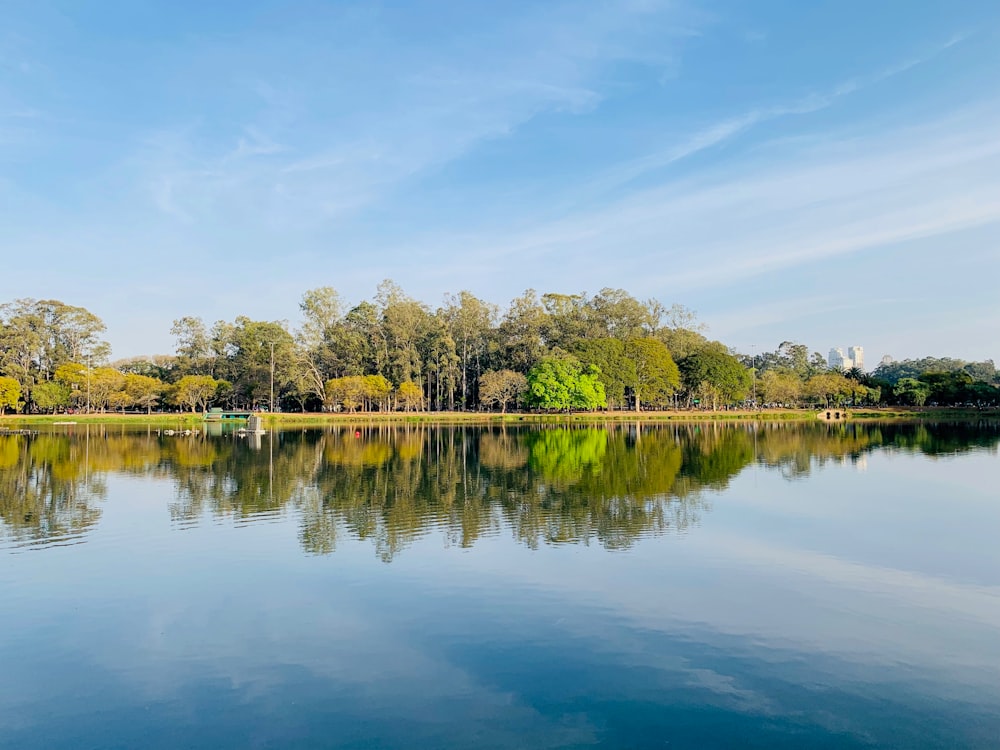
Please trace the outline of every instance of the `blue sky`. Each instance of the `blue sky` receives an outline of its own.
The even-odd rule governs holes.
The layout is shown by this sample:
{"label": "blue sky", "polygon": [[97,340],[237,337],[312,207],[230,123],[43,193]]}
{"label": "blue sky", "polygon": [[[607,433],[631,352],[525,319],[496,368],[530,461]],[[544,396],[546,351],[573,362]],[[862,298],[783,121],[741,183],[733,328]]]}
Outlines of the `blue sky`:
{"label": "blue sky", "polygon": [[660,2],[653,0],[551,3],[405,2],[57,2],[13,0],[0,13],[0,299],[55,298],[89,308],[105,320],[115,356],[171,352],[170,321],[183,315],[295,320],[303,291],[330,284],[350,303],[371,297],[382,278],[393,278],[415,297],[437,306],[445,293],[467,289],[502,306],[524,290],[595,293],[606,285],[696,309],[712,336],[748,352],[796,339],[818,350],[861,343],[872,366],[882,354],[1000,359],[1000,4],[993,2]]}

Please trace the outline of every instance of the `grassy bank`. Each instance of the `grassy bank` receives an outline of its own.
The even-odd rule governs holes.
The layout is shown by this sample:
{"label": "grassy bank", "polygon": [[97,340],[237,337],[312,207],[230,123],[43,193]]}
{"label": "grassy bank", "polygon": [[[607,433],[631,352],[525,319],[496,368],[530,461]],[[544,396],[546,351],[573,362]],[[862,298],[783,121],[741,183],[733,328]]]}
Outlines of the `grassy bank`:
{"label": "grassy bank", "polygon": [[0,416],[0,428],[7,427],[13,428],[28,426],[56,425],[61,423],[92,424],[129,424],[170,428],[189,427],[203,424],[203,416],[199,413],[195,414],[185,413],[121,414],[106,413],[108,414],[14,415]]}
{"label": "grassy bank", "polygon": [[[474,424],[588,423],[625,422],[762,420],[771,421],[815,420],[818,410],[773,410],[689,411],[593,412],[566,414],[447,412],[381,413],[286,413],[264,414],[265,424],[271,427],[307,427],[367,423]],[[129,424],[167,428],[192,427],[203,424],[202,415],[189,413],[109,414],[83,415],[7,415],[0,418],[0,427],[14,428],[72,422],[79,424]],[[850,410],[851,420],[913,419],[958,419],[1000,417],[1000,410],[920,409],[891,408]]]}

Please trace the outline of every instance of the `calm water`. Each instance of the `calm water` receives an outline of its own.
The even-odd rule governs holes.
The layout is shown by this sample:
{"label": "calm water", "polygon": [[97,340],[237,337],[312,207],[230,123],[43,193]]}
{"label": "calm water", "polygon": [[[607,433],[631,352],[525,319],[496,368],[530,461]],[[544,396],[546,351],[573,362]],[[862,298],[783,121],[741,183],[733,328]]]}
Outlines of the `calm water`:
{"label": "calm water", "polygon": [[536,748],[597,746],[631,748],[1000,748],[1000,424],[963,425],[725,425],[523,429],[367,428],[285,432],[257,440],[227,436],[170,437],[115,428],[73,427],[31,438],[0,437],[0,743],[4,748]]}

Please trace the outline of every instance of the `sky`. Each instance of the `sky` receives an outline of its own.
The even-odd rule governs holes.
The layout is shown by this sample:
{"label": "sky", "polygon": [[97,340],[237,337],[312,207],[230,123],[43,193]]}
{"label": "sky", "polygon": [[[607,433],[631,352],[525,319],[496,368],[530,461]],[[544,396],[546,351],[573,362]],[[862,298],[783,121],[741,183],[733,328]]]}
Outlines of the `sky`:
{"label": "sky", "polygon": [[502,307],[525,290],[594,294],[606,286],[694,309],[712,337],[745,352],[771,350],[788,339],[825,353],[833,346],[863,345],[869,367],[883,355],[1000,358],[1000,2],[883,0],[879,2],[584,0],[545,2],[96,1],[6,0],[0,10],[0,299],[56,299],[90,309],[105,321],[115,357],[172,352],[171,321],[184,316],[298,321],[298,304],[305,290],[332,285],[350,305],[372,296],[387,277],[432,307],[463,288]]}

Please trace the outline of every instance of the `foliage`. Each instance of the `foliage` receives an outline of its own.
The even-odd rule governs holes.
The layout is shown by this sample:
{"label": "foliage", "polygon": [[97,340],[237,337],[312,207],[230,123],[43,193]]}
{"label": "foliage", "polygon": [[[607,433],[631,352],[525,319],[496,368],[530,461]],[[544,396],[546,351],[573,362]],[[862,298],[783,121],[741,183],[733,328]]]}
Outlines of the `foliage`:
{"label": "foliage", "polygon": [[70,403],[72,392],[67,384],[54,380],[36,384],[31,392],[31,398],[36,408],[43,412],[55,412],[67,408]]}
{"label": "foliage", "polygon": [[931,386],[917,379],[908,377],[904,377],[898,381],[893,389],[894,394],[902,403],[920,407],[924,405],[931,391]]}
{"label": "foliage", "polygon": [[966,373],[972,380],[992,384],[998,384],[998,374],[992,359],[981,362],[967,362],[961,359],[926,357],[919,359],[907,359],[879,365],[872,373],[875,377],[895,386],[902,378],[917,379],[927,373]]}
{"label": "foliage", "polygon": [[665,406],[668,400],[680,383],[679,370],[665,344],[658,340],[648,337],[630,339],[625,344],[623,352],[626,377],[632,388],[636,411],[640,411],[644,401],[655,406]]}
{"label": "foliage", "polygon": [[846,406],[864,398],[867,393],[866,387],[837,372],[829,372],[813,376],[805,383],[804,393],[814,401],[819,403],[826,407],[833,406]]}
{"label": "foliage", "polygon": [[680,366],[684,384],[690,396],[697,396],[703,403],[707,401],[715,411],[719,406],[734,403],[745,399],[749,393],[752,385],[751,374],[738,358],[733,355],[719,342],[709,342],[681,361]]}
{"label": "foliage", "polygon": [[763,373],[758,382],[758,386],[764,403],[788,405],[797,403],[802,393],[802,382],[794,373],[775,370],[768,370]]}
{"label": "foliage", "polygon": [[479,390],[481,402],[487,406],[499,406],[504,414],[509,405],[517,403],[522,397],[528,386],[527,378],[521,374],[508,369],[497,371],[488,371],[479,376]]}
{"label": "foliage", "polygon": [[527,388],[524,401],[531,407],[551,411],[592,410],[606,407],[607,402],[603,384],[600,380],[600,372],[595,366],[591,365],[584,368],[576,358],[569,355],[545,358],[530,371],[527,377]]}
{"label": "foliage", "polygon": [[352,376],[331,379],[326,382],[325,387],[326,402],[338,410],[343,409],[350,412],[354,412],[360,409],[363,411],[384,410],[388,408],[388,397],[392,391],[392,387],[388,380],[380,375],[370,375],[368,376]]}
{"label": "foliage", "polygon": [[166,387],[164,383],[155,378],[133,373],[125,375],[124,390],[128,397],[129,405],[137,405],[146,409],[147,413],[151,412],[153,407],[158,403]]}
{"label": "foliage", "polygon": [[[398,284],[386,279],[373,299],[348,305],[333,287],[321,286],[304,292],[300,303],[301,323],[294,329],[285,321],[261,321],[242,316],[209,324],[191,315],[173,321],[176,353],[106,363],[110,349],[102,339],[105,324],[92,312],[54,300],[22,299],[0,305],[0,374],[18,381],[25,413],[54,412],[74,406],[98,410],[135,408],[150,412],[164,403],[194,409],[210,402],[231,408],[369,411],[511,409],[535,368],[545,361],[576,357],[581,374],[596,373],[603,393],[551,364],[535,372],[536,408],[564,410],[607,404],[613,409],[655,408],[698,401],[715,409],[738,403],[750,394],[750,372],[755,373],[755,401],[771,404],[925,404],[982,408],[1000,403],[1000,378],[991,359],[979,362],[929,357],[881,365],[872,374],[856,369],[840,374],[852,382],[830,379],[824,358],[801,343],[785,340],[775,350],[734,356],[722,344],[708,340],[693,311],[680,305],[635,298],[622,289],[604,288],[597,295],[525,292],[502,309],[463,290],[433,309],[407,295]],[[211,377],[219,385],[193,404],[177,396],[179,383],[187,376]],[[896,386],[906,378],[924,384]]]}
{"label": "foliage", "polygon": [[15,378],[7,376],[0,376],[0,415],[4,414],[7,409],[18,410],[21,405],[21,385]]}
{"label": "foliage", "polygon": [[222,382],[208,375],[189,375],[183,377],[175,384],[172,395],[173,402],[188,407],[193,412],[199,409],[204,411],[213,400]]}
{"label": "foliage", "polygon": [[397,391],[399,404],[405,411],[418,410],[422,409],[423,405],[423,394],[419,386],[411,381],[405,381],[399,385]]}

